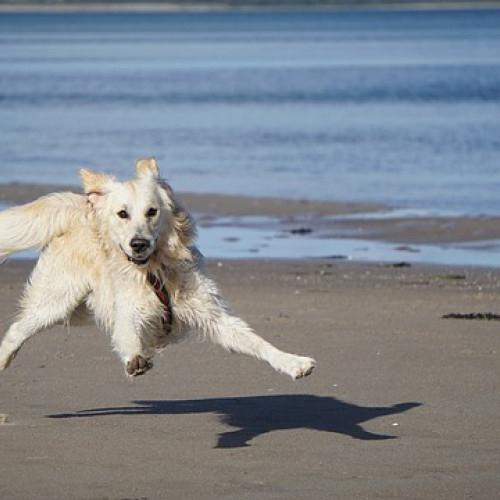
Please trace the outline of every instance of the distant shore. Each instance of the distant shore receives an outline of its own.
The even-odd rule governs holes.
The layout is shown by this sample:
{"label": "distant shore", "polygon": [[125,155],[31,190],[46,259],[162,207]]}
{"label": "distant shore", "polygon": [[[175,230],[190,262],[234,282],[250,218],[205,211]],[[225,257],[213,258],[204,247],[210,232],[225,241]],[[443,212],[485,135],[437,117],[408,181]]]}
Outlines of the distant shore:
{"label": "distant shore", "polygon": [[500,9],[500,2],[496,0],[474,2],[469,0],[464,2],[456,1],[432,2],[428,1],[402,2],[382,1],[376,2],[365,1],[353,2],[321,2],[304,4],[297,2],[197,2],[81,2],[62,3],[56,2],[36,2],[0,3],[0,12],[8,13],[23,12],[157,12],[201,12],[238,10],[242,11],[273,10],[425,10],[457,10]]}

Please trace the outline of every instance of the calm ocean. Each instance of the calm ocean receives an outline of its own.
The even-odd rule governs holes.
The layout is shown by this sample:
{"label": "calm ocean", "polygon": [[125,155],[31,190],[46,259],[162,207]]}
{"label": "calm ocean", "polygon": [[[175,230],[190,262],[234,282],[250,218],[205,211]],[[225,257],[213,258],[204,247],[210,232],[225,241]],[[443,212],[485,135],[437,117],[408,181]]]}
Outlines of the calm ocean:
{"label": "calm ocean", "polygon": [[429,211],[464,214],[500,214],[500,10],[494,11],[345,12],[157,13],[0,14],[0,182],[77,184],[76,170],[80,165],[109,170],[128,177],[136,157],[155,155],[175,190],[184,191],[384,203]]}

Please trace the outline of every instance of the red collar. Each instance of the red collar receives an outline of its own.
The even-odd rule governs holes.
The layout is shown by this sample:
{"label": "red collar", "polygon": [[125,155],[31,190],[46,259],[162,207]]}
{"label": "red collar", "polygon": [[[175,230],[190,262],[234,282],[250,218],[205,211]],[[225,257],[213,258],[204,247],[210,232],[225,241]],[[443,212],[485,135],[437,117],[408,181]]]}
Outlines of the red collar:
{"label": "red collar", "polygon": [[164,315],[162,319],[163,324],[165,333],[167,335],[172,331],[173,316],[171,304],[169,296],[164,284],[152,273],[148,271],[147,277],[148,281],[153,288],[156,295],[164,307]]}

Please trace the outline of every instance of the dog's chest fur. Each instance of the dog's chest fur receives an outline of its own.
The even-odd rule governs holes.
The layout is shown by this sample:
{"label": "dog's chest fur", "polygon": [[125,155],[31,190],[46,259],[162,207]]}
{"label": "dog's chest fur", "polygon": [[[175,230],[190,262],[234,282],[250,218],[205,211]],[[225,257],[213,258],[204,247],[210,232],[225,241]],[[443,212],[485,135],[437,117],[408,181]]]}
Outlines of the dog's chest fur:
{"label": "dog's chest fur", "polygon": [[172,285],[167,278],[167,272],[159,266],[149,270],[134,267],[130,264],[118,265],[112,261],[107,261],[106,272],[93,274],[89,284],[89,292],[82,303],[72,312],[69,322],[73,325],[85,324],[94,319],[100,328],[111,334],[114,327],[118,306],[125,305],[133,309],[135,323],[137,332],[148,337],[148,341],[158,349],[174,340],[175,330],[174,295],[171,291]]}

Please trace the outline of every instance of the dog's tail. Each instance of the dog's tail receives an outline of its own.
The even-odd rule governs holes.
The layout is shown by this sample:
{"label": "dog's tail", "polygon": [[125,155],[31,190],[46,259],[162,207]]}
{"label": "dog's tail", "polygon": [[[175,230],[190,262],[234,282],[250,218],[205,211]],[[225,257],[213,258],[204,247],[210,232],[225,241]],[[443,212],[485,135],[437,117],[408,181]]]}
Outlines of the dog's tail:
{"label": "dog's tail", "polygon": [[40,250],[45,246],[55,237],[64,233],[75,219],[75,214],[82,214],[86,199],[81,195],[67,192],[65,193],[56,193],[42,197],[30,203],[0,212],[0,262],[4,261],[9,255],[25,250],[35,249]]}

